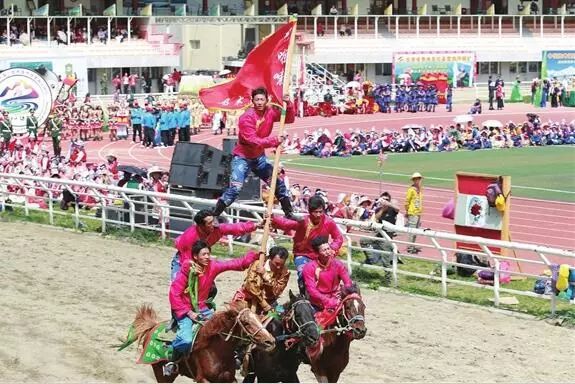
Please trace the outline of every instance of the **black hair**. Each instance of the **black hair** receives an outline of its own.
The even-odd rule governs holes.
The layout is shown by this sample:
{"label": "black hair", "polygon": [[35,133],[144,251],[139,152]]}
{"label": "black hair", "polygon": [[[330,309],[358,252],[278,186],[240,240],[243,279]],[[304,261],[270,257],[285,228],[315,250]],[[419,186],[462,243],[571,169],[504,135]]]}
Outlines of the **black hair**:
{"label": "black hair", "polygon": [[270,249],[268,257],[271,260],[276,257],[276,256],[282,258],[280,259],[285,260],[287,259],[289,254],[288,250],[284,247],[280,246],[275,246],[271,248]]}
{"label": "black hair", "polygon": [[202,240],[197,240],[192,246],[192,255],[197,255],[199,254],[201,250],[206,248],[210,250],[211,252],[211,248],[208,243]]}
{"label": "black hair", "polygon": [[259,87],[253,90],[252,89],[251,95],[252,99],[257,95],[264,95],[266,98],[267,100],[268,95],[268,91],[263,87]]}
{"label": "black hair", "polygon": [[319,248],[324,244],[327,244],[328,242],[328,238],[325,236],[316,236],[318,237],[314,237],[310,242],[311,245],[314,250],[314,251],[319,252]]}
{"label": "black hair", "polygon": [[384,192],[380,195],[380,198],[385,198],[383,197],[391,199],[391,194],[390,196],[389,192],[386,191]]}
{"label": "black hair", "polygon": [[197,225],[204,225],[205,223],[205,218],[211,216],[213,216],[213,212],[211,210],[205,209],[203,210],[198,211],[194,217],[194,221],[196,224]]}
{"label": "black hair", "polygon": [[325,210],[325,203],[322,197],[317,195],[313,195],[315,196],[310,197],[308,204],[308,209],[310,212],[321,208]]}

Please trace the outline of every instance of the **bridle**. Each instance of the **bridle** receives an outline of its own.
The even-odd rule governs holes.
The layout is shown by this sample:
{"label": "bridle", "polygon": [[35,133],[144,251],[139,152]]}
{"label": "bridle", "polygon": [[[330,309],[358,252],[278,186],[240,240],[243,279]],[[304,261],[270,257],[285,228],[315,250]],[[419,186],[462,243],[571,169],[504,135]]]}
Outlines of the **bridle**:
{"label": "bridle", "polygon": [[305,299],[300,299],[292,304],[288,313],[284,319],[284,326],[287,331],[290,332],[290,324],[294,324],[297,328],[294,332],[276,337],[276,340],[280,341],[293,338],[299,338],[306,337],[302,330],[306,327],[313,326],[317,326],[315,319],[313,319],[302,324],[297,321],[295,314],[297,306],[301,304],[307,304],[311,306],[310,300]]}
{"label": "bridle", "polygon": [[[228,341],[232,338],[238,339],[244,341],[253,343],[258,344],[255,338],[259,332],[265,329],[265,325],[261,325],[254,333],[250,333],[243,323],[239,320],[246,312],[251,313],[250,308],[246,308],[239,311],[235,321],[233,325],[227,333],[223,332],[221,334],[226,336],[224,340]],[[239,324],[240,329],[240,336],[233,335],[234,330]],[[247,338],[241,336],[242,334],[246,334]]]}
{"label": "bridle", "polygon": [[[350,318],[347,315],[345,309],[345,303],[353,299],[358,300],[361,304],[365,306],[362,299],[360,295],[356,293],[352,293],[343,298],[338,308],[338,312],[342,313],[336,317],[336,326],[328,329],[322,330],[321,334],[330,333],[335,333],[338,335],[349,332],[349,331],[353,331],[353,324],[360,321],[365,321],[364,315],[357,314]],[[341,320],[342,317],[344,321]]]}
{"label": "bridle", "polygon": [[[356,293],[354,293],[347,296],[343,299],[341,303],[342,311],[342,315],[347,324],[347,327],[350,327],[355,323],[359,321],[365,321],[365,319],[363,315],[357,314],[349,319],[347,315],[344,306],[345,302],[349,301],[353,299],[357,300],[358,301],[363,305],[364,305],[362,298]],[[338,317],[338,325],[340,325],[339,316]]]}

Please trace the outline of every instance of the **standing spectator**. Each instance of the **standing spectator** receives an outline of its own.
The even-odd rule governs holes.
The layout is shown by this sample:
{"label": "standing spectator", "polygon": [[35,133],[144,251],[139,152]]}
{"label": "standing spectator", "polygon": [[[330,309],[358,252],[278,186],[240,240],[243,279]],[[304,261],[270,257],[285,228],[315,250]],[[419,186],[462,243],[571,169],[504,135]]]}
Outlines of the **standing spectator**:
{"label": "standing spectator", "polygon": [[154,139],[156,122],[156,118],[153,113],[153,109],[152,106],[148,105],[144,114],[142,118],[142,122],[144,129],[144,141],[143,143],[144,147],[152,148],[154,145]]}
{"label": "standing spectator", "polygon": [[138,75],[136,74],[130,74],[128,79],[131,93],[134,94],[136,93],[136,86],[138,78]]}
{"label": "standing spectator", "polygon": [[[423,205],[422,176],[419,172],[415,172],[411,177],[412,185],[408,188],[406,196],[405,205],[406,226],[409,228],[419,228],[421,221],[421,215],[423,210],[422,203]],[[407,253],[417,253],[421,251],[421,248],[415,246],[414,244],[416,240],[416,235],[410,234],[407,240],[412,244],[407,247]]]}
{"label": "standing spectator", "polygon": [[539,81],[537,77],[535,77],[532,82],[531,85],[531,104],[534,104],[535,102],[536,95],[538,86],[539,86]]}
{"label": "standing spectator", "polygon": [[179,88],[179,84],[181,81],[182,76],[181,72],[174,68],[172,73],[171,75],[173,82],[173,91],[176,92],[177,92]]}
{"label": "standing spectator", "polygon": [[189,142],[190,138],[190,133],[191,115],[187,105],[183,104],[180,108],[181,108],[179,115],[178,128],[179,126],[178,134],[179,136],[178,141]]}
{"label": "standing spectator", "polygon": [[140,107],[137,102],[135,102],[130,110],[130,114],[131,118],[133,143],[136,143],[136,136],[138,136],[141,143],[142,141],[142,123],[143,111]]}
{"label": "standing spectator", "polygon": [[503,100],[505,96],[505,94],[503,90],[503,84],[501,81],[497,81],[496,89],[495,93],[497,104],[497,110],[501,110],[504,108],[504,104]]}
{"label": "standing spectator", "polygon": [[120,73],[117,73],[115,77],[112,80],[112,85],[114,89],[118,91],[118,93],[121,92],[121,88],[122,80],[120,77]]}
{"label": "standing spectator", "polygon": [[493,81],[492,76],[489,76],[488,81],[488,88],[489,106],[489,110],[494,110],[493,103],[495,97],[495,93],[496,85],[495,81]]}
{"label": "standing spectator", "polygon": [[[375,240],[362,238],[360,242],[366,256],[365,263],[368,264],[378,265],[380,264],[384,267],[388,268],[392,266],[392,257],[393,247],[392,243],[388,240],[378,231],[372,235],[381,239]],[[391,199],[391,195],[387,192],[383,192],[377,201],[374,208],[375,212],[372,218],[373,222],[380,224],[384,221],[392,224],[396,224],[397,217],[400,210],[398,203]],[[391,279],[391,274],[386,271],[385,276],[386,283],[389,284]],[[385,230],[385,233],[391,238],[395,237],[395,233]],[[382,251],[382,253],[375,251]]]}
{"label": "standing spectator", "polygon": [[108,83],[108,77],[106,72],[104,72],[100,78],[100,92],[101,94],[106,95],[108,94],[108,86],[107,81]]}
{"label": "standing spectator", "polygon": [[124,94],[128,94],[129,88],[129,77],[128,73],[124,73],[124,75],[122,79],[123,91]]}
{"label": "standing spectator", "polygon": [[325,33],[325,28],[323,23],[321,22],[320,21],[317,25],[317,35],[323,37]]}

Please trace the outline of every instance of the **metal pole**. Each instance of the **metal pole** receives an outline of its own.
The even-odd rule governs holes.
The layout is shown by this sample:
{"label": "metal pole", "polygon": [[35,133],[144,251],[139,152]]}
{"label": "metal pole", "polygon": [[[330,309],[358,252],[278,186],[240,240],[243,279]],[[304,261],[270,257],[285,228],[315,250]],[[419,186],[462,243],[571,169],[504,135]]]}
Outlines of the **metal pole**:
{"label": "metal pole", "polygon": [[67,45],[70,45],[71,41],[71,35],[70,26],[71,18],[69,17],[67,17],[66,22],[67,26],[66,37]]}
{"label": "metal pole", "polygon": [[51,30],[50,26],[51,22],[51,18],[49,16],[47,19],[47,36],[48,44],[50,47],[51,43]]}
{"label": "metal pole", "polygon": [[357,39],[358,33],[358,17],[356,16],[354,20],[354,30],[355,28],[354,35],[354,39]]}
{"label": "metal pole", "polygon": [[376,16],[375,20],[374,31],[374,36],[377,40],[378,36],[378,23],[379,17]]}
{"label": "metal pole", "polygon": [[112,18],[108,17],[107,22],[107,43],[110,43],[111,39],[111,19]]}
{"label": "metal pole", "polygon": [[133,18],[129,16],[127,24],[128,41],[129,43],[131,40],[131,23]]}
{"label": "metal pole", "polygon": [[31,29],[31,24],[32,18],[28,17],[27,20],[27,33],[29,40],[29,44],[30,46],[32,42]]}
{"label": "metal pole", "polygon": [[91,29],[91,25],[92,17],[89,17],[87,20],[87,44],[90,45],[91,45],[92,41]]}
{"label": "metal pole", "polygon": [[7,46],[11,47],[10,30],[10,25],[11,17],[7,17],[7,27],[6,31],[7,41]]}

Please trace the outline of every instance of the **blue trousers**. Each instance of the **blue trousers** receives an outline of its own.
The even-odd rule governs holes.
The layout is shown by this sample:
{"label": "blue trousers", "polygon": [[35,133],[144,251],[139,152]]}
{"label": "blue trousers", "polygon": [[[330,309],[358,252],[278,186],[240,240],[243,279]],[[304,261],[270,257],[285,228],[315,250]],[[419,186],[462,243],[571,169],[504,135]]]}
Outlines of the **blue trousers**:
{"label": "blue trousers", "polygon": [[[187,316],[186,316],[179,320],[178,321],[178,330],[175,338],[172,344],[173,351],[178,353],[180,356],[184,356],[189,353],[193,345],[194,341],[201,326],[199,323],[195,323]],[[213,311],[208,309],[209,310],[203,310],[200,312],[205,318],[209,318],[213,315]]]}
{"label": "blue trousers", "polygon": [[[265,155],[259,157],[254,159],[248,159],[238,156],[234,156],[231,163],[231,169],[230,184],[220,199],[228,206],[231,205],[237,198],[250,171],[251,171],[262,180],[268,184],[270,184],[273,171],[273,165],[267,162]],[[276,187],[276,196],[280,199],[284,197],[288,197],[288,193],[285,184],[281,178],[278,177]]]}
{"label": "blue trousers", "polygon": [[304,266],[312,260],[307,257],[308,256],[303,256],[299,255],[301,256],[295,256],[294,259],[294,263],[296,268],[298,280],[298,286],[302,295],[305,291],[305,287],[302,274]]}

